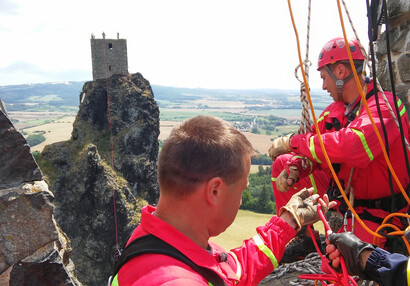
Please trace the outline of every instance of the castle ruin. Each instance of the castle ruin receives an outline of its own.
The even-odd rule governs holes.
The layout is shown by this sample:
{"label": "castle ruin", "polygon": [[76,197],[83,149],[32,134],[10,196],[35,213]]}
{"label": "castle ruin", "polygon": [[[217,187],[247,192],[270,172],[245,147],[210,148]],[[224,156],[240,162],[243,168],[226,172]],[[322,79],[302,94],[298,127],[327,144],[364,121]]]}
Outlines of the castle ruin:
{"label": "castle ruin", "polygon": [[92,33],[90,41],[91,43],[92,65],[93,80],[104,78],[107,78],[115,74],[119,74],[128,75],[128,67],[127,50],[126,39],[120,39],[117,32],[117,39],[105,39],[105,32],[102,33],[103,39],[96,39]]}

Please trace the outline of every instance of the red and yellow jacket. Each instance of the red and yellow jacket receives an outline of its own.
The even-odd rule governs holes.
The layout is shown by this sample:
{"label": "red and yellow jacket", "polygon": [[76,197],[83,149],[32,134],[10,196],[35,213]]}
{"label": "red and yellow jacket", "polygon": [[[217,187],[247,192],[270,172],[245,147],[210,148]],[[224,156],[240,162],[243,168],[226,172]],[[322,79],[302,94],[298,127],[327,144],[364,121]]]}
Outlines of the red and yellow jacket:
{"label": "red and yellow jacket", "polygon": [[[324,132],[321,136],[331,163],[340,163],[341,167],[338,176],[344,183],[348,181],[351,169],[355,168],[351,184],[354,190],[355,199],[361,199],[372,200],[391,196],[388,175],[388,167],[375,131],[365,108],[361,107],[356,118],[338,131]],[[410,182],[405,163],[403,149],[399,131],[380,92],[379,94],[379,104],[383,120],[388,136],[390,161],[397,176],[405,189]],[[293,135],[291,142],[291,148],[293,152],[304,156],[326,168],[327,164],[319,142],[319,136],[315,133]],[[381,120],[378,114],[375,96],[371,96],[366,100],[375,123],[384,141]],[[405,107],[398,99],[399,114],[395,116],[401,120],[405,137],[409,141],[409,122]],[[393,94],[385,92],[387,99],[395,113]],[[394,193],[400,192],[399,188],[393,179]],[[374,84],[370,83],[368,87],[368,91],[372,90]],[[379,216],[384,214],[372,213]],[[408,156],[410,155],[406,148]]]}
{"label": "red and yellow jacket", "polygon": [[[277,267],[284,252],[285,246],[295,235],[296,231],[280,218],[274,217],[264,226],[257,227],[257,233],[254,237],[243,242],[242,246],[227,252],[215,243],[209,242],[209,250],[205,250],[170,225],[153,215],[155,208],[151,206],[143,207],[141,224],[135,229],[128,243],[139,237],[149,234],[153,234],[179,250],[199,266],[207,268],[215,272],[224,280],[227,285],[256,285]],[[111,285],[127,286],[146,285],[188,285],[192,286],[201,285],[211,285],[203,277],[181,261],[166,255],[158,254],[144,254],[133,258],[122,267]],[[220,260],[221,253],[226,253],[226,259]]]}

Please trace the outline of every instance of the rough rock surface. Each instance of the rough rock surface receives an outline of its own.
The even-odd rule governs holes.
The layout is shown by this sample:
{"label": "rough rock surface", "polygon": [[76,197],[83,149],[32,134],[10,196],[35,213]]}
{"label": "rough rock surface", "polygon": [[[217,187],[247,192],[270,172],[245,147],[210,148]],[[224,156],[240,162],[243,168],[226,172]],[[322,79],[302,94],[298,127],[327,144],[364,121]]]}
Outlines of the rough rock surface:
{"label": "rough rock surface", "polygon": [[[410,2],[407,0],[389,0],[387,2],[389,37],[392,66],[395,88],[397,95],[405,104],[408,114],[410,115],[410,59]],[[377,52],[376,55],[378,60],[377,71],[377,75],[381,85],[386,90],[392,91],[388,61],[387,50],[388,52],[386,39],[387,35],[385,30],[381,35],[376,48]]]}
{"label": "rough rock surface", "polygon": [[42,180],[42,174],[35,161],[30,153],[30,148],[23,136],[16,130],[7,116],[0,110],[1,113],[0,118],[0,154],[1,158],[0,171],[0,189],[15,187],[19,185],[23,182],[26,182],[38,180]]}
{"label": "rough rock surface", "polygon": [[113,255],[116,251],[117,247],[121,248],[128,238],[132,230],[138,225],[140,218],[140,210],[147,200],[152,203],[156,202],[159,190],[157,185],[156,162],[158,153],[159,109],[154,99],[149,83],[139,73],[127,76],[115,75],[106,80],[98,80],[85,83],[80,98],[80,108],[73,126],[72,138],[68,141],[56,143],[48,146],[44,149],[38,161],[41,168],[50,181],[50,187],[54,192],[56,205],[55,216],[62,229],[70,239],[72,244],[72,258],[76,266],[76,273],[80,281],[86,285],[105,285],[111,273],[113,264]]}
{"label": "rough rock surface", "polygon": [[0,179],[0,285],[81,285],[73,274],[74,266],[70,259],[71,249],[69,240],[61,230],[54,219],[53,213],[54,207],[53,202],[54,196],[49,190],[46,182],[42,180],[42,175],[23,136],[17,131],[1,110],[0,112],[0,160],[1,164]]}

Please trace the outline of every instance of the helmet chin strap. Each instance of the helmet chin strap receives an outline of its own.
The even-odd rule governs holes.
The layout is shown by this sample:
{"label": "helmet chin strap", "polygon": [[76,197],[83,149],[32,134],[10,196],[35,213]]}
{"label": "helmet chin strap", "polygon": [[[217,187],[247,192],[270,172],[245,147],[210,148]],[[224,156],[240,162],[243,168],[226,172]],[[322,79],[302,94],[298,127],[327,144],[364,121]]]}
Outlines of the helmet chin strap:
{"label": "helmet chin strap", "polygon": [[[342,80],[341,79],[337,79],[327,64],[324,68],[325,68],[328,73],[334,81],[336,85],[337,91],[338,96],[340,101],[343,101],[342,95],[342,91],[344,84],[353,78],[353,73],[352,73]],[[361,64],[356,70],[357,73],[361,72],[363,67]]]}

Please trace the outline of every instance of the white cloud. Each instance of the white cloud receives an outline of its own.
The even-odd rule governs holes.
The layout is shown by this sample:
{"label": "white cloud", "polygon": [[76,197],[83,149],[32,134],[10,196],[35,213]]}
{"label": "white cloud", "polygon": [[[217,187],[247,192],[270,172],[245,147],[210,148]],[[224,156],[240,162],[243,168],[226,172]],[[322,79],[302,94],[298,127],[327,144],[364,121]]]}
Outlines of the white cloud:
{"label": "white cloud", "polygon": [[[73,80],[79,77],[71,72],[77,70],[79,76],[89,75],[82,80],[91,80],[90,34],[94,33],[98,39],[104,30],[108,38],[115,38],[118,31],[121,38],[127,38],[129,73],[141,72],[152,84],[189,87],[226,88],[299,88],[299,84],[294,77],[294,69],[298,62],[295,36],[289,14],[287,2],[274,0],[195,0],[185,0],[85,1],[21,0],[18,7],[12,2],[0,2],[9,4],[9,13],[0,18],[0,37],[8,40],[0,46],[0,52],[3,56],[0,65],[0,85],[12,84],[37,80],[41,82],[53,81],[56,74],[63,76],[68,71],[64,80]],[[322,86],[315,66],[318,52],[325,41],[342,34],[336,2],[327,0],[312,0],[310,58],[313,63],[310,73],[310,81],[313,88]],[[292,0],[292,6],[300,39],[303,59],[305,58],[305,49],[307,14],[307,0]],[[355,0],[346,0],[361,40],[367,47],[366,30],[367,22],[365,4],[361,8]],[[15,73],[11,68],[15,62],[26,62],[38,68]],[[346,17],[345,23],[349,38],[353,36]]]}

